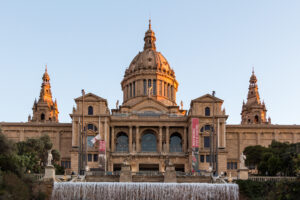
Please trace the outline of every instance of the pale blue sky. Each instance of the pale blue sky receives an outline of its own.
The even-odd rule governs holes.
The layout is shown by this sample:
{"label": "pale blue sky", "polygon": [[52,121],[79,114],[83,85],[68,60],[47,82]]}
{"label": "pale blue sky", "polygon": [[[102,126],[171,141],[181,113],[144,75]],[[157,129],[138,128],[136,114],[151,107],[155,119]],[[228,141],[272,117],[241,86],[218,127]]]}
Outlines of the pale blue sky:
{"label": "pale blue sky", "polygon": [[185,109],[189,108],[191,100],[215,90],[218,97],[224,100],[224,106],[229,117],[228,123],[240,123],[240,114],[243,99],[246,99],[251,72],[254,65],[258,81],[260,96],[265,102],[273,123],[282,124],[300,124],[300,110],[299,106],[300,88],[300,1],[255,0],[183,1],[166,0],[162,1],[40,1],[26,1],[0,1],[0,90],[1,94],[0,107],[0,121],[26,121],[28,115],[32,113],[32,106],[35,98],[38,98],[45,64],[47,64],[51,80],[53,98],[57,98],[60,113],[59,118],[61,122],[70,122],[70,114],[76,97],[80,96],[82,88],[108,100],[110,108],[114,108],[117,100],[123,101],[120,83],[126,69],[136,54],[143,49],[143,37],[148,25],[148,19],[150,14],[153,28],[157,38],[156,47],[166,58],[175,72],[179,85],[177,96],[177,103],[183,100]]}

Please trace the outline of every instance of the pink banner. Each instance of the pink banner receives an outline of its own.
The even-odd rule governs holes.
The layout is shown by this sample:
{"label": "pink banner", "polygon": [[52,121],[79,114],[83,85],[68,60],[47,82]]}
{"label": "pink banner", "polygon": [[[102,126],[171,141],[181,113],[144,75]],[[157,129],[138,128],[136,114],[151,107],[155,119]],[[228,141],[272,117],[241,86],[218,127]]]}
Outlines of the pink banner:
{"label": "pink banner", "polygon": [[197,118],[192,118],[192,148],[199,148],[199,119]]}
{"label": "pink banner", "polygon": [[105,141],[104,140],[100,140],[99,143],[99,151],[101,152],[105,152]]}

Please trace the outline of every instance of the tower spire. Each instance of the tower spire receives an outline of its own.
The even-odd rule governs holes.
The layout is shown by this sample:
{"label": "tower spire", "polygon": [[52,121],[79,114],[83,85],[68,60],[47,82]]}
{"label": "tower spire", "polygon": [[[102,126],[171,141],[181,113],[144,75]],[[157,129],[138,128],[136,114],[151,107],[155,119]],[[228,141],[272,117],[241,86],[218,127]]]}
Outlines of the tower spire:
{"label": "tower spire", "polygon": [[33,116],[31,121],[47,122],[51,121],[52,122],[58,122],[58,116],[57,101],[53,102],[51,90],[50,79],[50,77],[47,70],[47,65],[45,65],[45,71],[42,78],[42,82],[41,86],[40,95],[37,103],[35,99],[33,110]]}
{"label": "tower spire", "polygon": [[242,114],[242,124],[255,124],[268,123],[266,119],[266,111],[267,111],[264,103],[261,103],[260,96],[258,91],[257,80],[256,76],[254,72],[254,66],[252,69],[252,74],[249,81],[249,86],[247,98],[247,102],[243,103],[241,116]]}
{"label": "tower spire", "polygon": [[156,39],[154,31],[152,29],[151,22],[151,18],[149,18],[149,23],[148,27],[149,25],[148,29],[145,34],[144,41],[145,41],[144,46],[144,50],[149,49],[156,50],[156,46],[155,43]]}

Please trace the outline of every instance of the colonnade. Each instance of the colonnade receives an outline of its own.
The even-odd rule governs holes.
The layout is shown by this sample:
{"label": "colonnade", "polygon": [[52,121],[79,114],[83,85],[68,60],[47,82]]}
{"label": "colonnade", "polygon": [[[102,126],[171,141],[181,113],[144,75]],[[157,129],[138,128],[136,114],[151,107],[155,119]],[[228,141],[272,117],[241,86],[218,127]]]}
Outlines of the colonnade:
{"label": "colonnade", "polygon": [[[169,153],[170,147],[170,128],[169,126],[159,126],[158,129],[158,134],[155,130],[157,143],[157,151],[155,152],[162,153]],[[141,152],[141,140],[142,134],[145,132],[140,132],[140,126],[128,126],[128,141],[129,153],[137,153]],[[110,140],[111,152],[115,152],[116,150],[116,140],[117,134],[115,131],[116,126],[111,126],[111,136]],[[187,151],[187,127],[180,127],[183,128],[182,141],[182,151],[185,152]],[[163,128],[165,127],[165,141],[163,141]],[[133,128],[135,128],[135,138],[133,138]],[[150,130],[153,130],[153,127],[149,127]],[[133,142],[133,139],[135,139],[135,142]],[[142,128],[146,128],[148,127],[144,127]]]}

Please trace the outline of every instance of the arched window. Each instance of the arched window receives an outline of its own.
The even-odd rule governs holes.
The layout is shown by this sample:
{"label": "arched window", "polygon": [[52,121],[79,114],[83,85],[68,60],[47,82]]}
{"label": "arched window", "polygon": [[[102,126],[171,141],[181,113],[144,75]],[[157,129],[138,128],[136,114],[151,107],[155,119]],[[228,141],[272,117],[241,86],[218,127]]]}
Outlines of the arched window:
{"label": "arched window", "polygon": [[179,133],[175,133],[171,135],[170,140],[170,152],[182,152],[182,142],[181,135]]}
{"label": "arched window", "polygon": [[259,118],[258,115],[256,115],[254,120],[256,124],[257,123],[259,122]]}
{"label": "arched window", "polygon": [[41,115],[41,120],[45,120],[45,114],[43,112]]}
{"label": "arched window", "polygon": [[157,150],[157,146],[156,137],[153,133],[149,132],[145,134],[142,137],[141,144],[141,148],[142,152],[156,152]]}
{"label": "arched window", "polygon": [[128,137],[126,133],[120,132],[122,133],[118,133],[117,135],[116,146],[116,151],[119,152],[127,152],[129,151],[128,144]]}
{"label": "arched window", "polygon": [[213,127],[212,126],[207,124],[208,125],[203,126],[200,130],[200,132],[206,131],[210,132],[209,131],[213,130]]}
{"label": "arched window", "polygon": [[93,108],[94,107],[90,106],[88,108],[88,115],[93,115]]}
{"label": "arched window", "polygon": [[210,116],[210,109],[211,108],[207,107],[205,109],[205,116]]}
{"label": "arched window", "polygon": [[90,130],[97,131],[97,127],[92,124],[88,124],[87,129]]}

